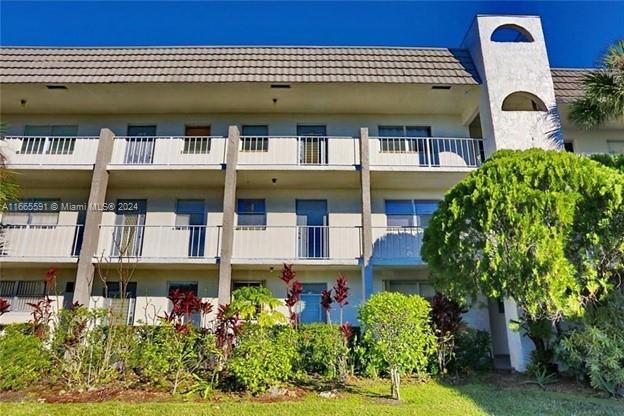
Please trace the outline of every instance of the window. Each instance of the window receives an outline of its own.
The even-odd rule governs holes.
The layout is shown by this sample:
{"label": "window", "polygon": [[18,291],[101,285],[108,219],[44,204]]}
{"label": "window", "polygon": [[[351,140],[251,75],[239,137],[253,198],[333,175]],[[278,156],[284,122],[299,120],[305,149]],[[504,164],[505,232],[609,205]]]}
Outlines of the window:
{"label": "window", "polygon": [[190,292],[194,294],[196,296],[198,296],[198,283],[196,282],[170,282],[169,285],[168,289],[168,293],[172,293],[170,292],[177,290],[181,292]]}
{"label": "window", "polygon": [[36,280],[32,280],[28,281],[0,281],[0,297],[4,298],[17,297],[43,297],[46,293],[46,284],[44,281]]}
{"label": "window", "polygon": [[426,228],[430,220],[438,205],[438,201],[418,200],[387,200],[385,204],[386,206],[387,225],[390,227],[419,227]]}
{"label": "window", "polygon": [[608,152],[611,154],[620,154],[624,155],[624,140],[620,141],[607,141],[608,148]]}
{"label": "window", "polygon": [[58,155],[73,154],[74,150],[78,126],[74,125],[59,125],[55,126],[46,125],[42,126],[26,126],[24,135],[33,137],[25,137],[22,141],[20,152],[22,154],[47,154]]}
{"label": "window", "polygon": [[571,141],[564,141],[563,146],[564,144],[564,149],[567,153],[568,152],[574,153],[574,143]]}
{"label": "window", "polygon": [[54,199],[28,199],[9,205],[9,210],[2,215],[2,224],[7,225],[42,228],[56,226],[58,222],[60,207],[60,200]]}
{"label": "window", "polygon": [[210,126],[186,126],[185,133],[183,153],[186,154],[206,154],[210,152],[211,142],[210,136],[211,132]]}
{"label": "window", "polygon": [[[103,297],[111,299],[121,299],[121,289],[122,285],[118,282],[107,282],[103,290]],[[125,298],[130,299],[136,298],[137,286],[137,282],[128,282],[126,285]]]}
{"label": "window", "polygon": [[425,141],[418,138],[431,137],[431,128],[428,126],[378,126],[378,134],[380,138],[381,152],[399,153],[424,151],[425,145]]}
{"label": "window", "polygon": [[525,29],[520,26],[513,24],[504,24],[495,29],[492,34],[490,40],[494,42],[515,43],[529,43],[534,41],[534,40],[530,33]]}
{"label": "window", "polygon": [[544,112],[548,111],[545,105],[542,100],[533,94],[526,92],[520,92],[522,91],[509,94],[504,100],[502,106],[502,111],[523,111]]}
{"label": "window", "polygon": [[262,227],[266,226],[266,208],[264,199],[239,199],[237,203],[238,225],[241,226]]}
{"label": "window", "polygon": [[196,225],[204,225],[204,200],[178,200],[176,206],[176,218],[175,222],[177,227],[184,227]]}
{"label": "window", "polygon": [[241,152],[267,152],[269,144],[268,131],[268,126],[264,125],[246,125],[242,127],[241,148]]}
{"label": "window", "polygon": [[431,284],[427,282],[416,281],[402,280],[390,280],[385,282],[385,289],[386,291],[402,293],[407,295],[411,295],[415,294],[423,297],[428,300],[430,300],[434,297],[436,292]]}

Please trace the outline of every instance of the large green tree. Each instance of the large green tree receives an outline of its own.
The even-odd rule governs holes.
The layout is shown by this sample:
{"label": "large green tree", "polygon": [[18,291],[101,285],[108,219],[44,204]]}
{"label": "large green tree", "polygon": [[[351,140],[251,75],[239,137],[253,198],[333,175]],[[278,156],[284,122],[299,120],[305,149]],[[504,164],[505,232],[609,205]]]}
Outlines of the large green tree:
{"label": "large green tree", "polygon": [[587,158],[568,153],[532,149],[524,151],[500,151],[448,192],[425,232],[422,256],[428,262],[437,288],[450,297],[459,300],[469,300],[481,293],[493,298],[512,297],[522,309],[527,324],[547,320],[555,321],[564,316],[582,315],[585,304],[599,299],[622,282],[624,258],[624,176]]}
{"label": "large green tree", "polygon": [[570,111],[570,119],[578,125],[584,128],[592,128],[602,124],[607,121],[624,117],[624,40],[619,40],[610,46],[603,58],[601,68],[595,71],[588,72],[583,78],[583,95],[572,103]]}

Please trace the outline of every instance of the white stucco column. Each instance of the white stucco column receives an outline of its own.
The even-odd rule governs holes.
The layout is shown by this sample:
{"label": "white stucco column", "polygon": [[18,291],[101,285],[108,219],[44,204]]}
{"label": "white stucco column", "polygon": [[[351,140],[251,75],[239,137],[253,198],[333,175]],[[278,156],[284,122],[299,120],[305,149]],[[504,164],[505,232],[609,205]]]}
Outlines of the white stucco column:
{"label": "white stucco column", "polygon": [[509,328],[509,321],[518,321],[520,313],[516,304],[512,299],[508,298],[504,300],[505,318],[507,325],[507,336],[510,358],[510,363],[513,369],[519,372],[525,372],[530,361],[530,353],[533,349],[533,345],[529,338],[525,335],[523,331],[514,331]]}

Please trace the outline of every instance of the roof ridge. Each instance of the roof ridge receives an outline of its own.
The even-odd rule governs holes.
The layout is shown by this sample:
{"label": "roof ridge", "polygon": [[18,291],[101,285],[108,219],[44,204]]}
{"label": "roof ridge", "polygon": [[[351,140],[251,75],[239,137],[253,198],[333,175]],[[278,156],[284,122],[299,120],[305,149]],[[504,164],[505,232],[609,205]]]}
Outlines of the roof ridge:
{"label": "roof ridge", "polygon": [[466,48],[452,47],[432,47],[410,46],[400,46],[358,45],[351,46],[347,45],[165,45],[161,46],[157,45],[149,45],[145,46],[137,45],[111,46],[23,46],[1,45],[0,49],[11,49],[66,50],[100,50],[123,49],[199,49],[203,48],[208,49],[232,49],[236,48],[245,49],[263,49],[261,48],[271,49],[358,49],[423,50],[459,50],[466,51]]}

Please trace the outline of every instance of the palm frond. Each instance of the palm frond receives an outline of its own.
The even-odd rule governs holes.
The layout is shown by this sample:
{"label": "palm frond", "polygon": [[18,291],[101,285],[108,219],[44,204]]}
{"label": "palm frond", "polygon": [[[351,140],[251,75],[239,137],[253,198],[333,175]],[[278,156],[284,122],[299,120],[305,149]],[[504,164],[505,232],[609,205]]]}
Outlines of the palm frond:
{"label": "palm frond", "polygon": [[624,40],[620,40],[612,45],[602,59],[603,68],[587,73],[583,79],[583,95],[571,104],[569,119],[579,126],[586,129],[595,127],[613,119],[624,117]]}

